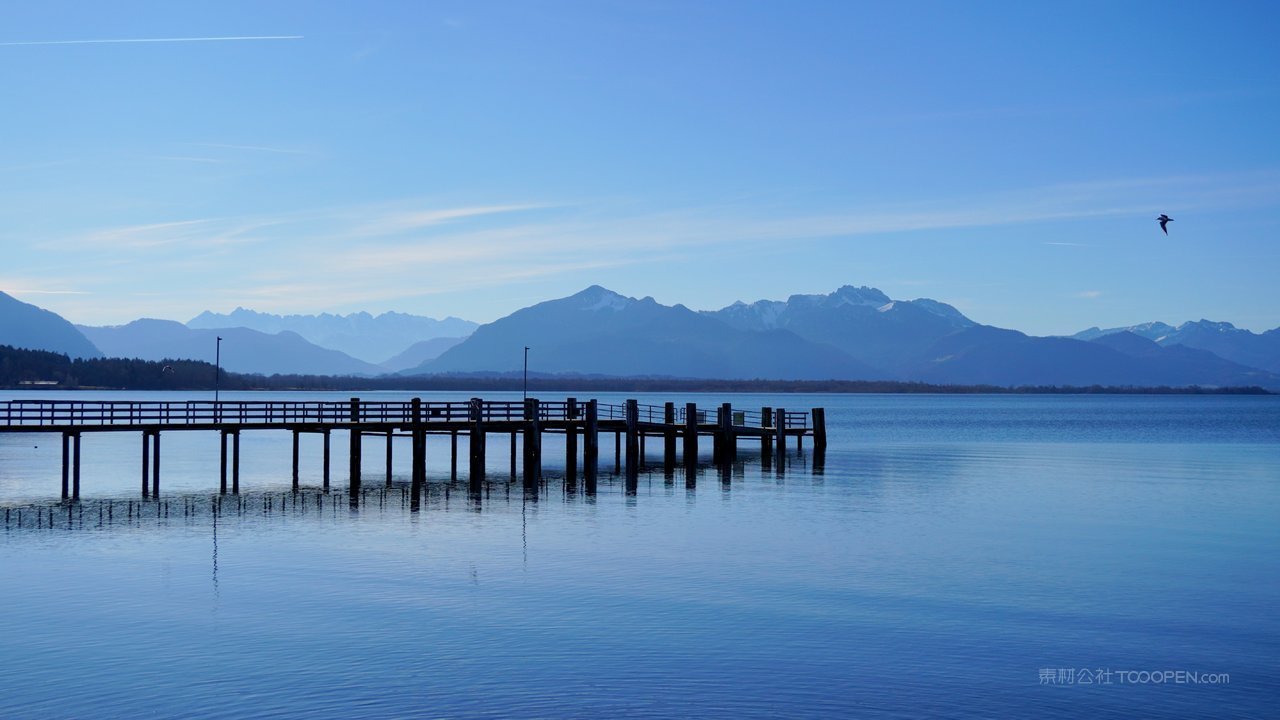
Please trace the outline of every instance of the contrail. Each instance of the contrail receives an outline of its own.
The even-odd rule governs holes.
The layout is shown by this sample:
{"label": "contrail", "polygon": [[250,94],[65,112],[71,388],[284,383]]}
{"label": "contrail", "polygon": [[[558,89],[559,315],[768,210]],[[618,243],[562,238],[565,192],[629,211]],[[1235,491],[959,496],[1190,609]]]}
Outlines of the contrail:
{"label": "contrail", "polygon": [[303,39],[302,35],[289,35],[285,36],[241,36],[207,37],[151,38],[105,39],[69,40],[12,42],[2,42],[0,46],[70,45],[89,44],[157,43],[196,42],[279,40]]}

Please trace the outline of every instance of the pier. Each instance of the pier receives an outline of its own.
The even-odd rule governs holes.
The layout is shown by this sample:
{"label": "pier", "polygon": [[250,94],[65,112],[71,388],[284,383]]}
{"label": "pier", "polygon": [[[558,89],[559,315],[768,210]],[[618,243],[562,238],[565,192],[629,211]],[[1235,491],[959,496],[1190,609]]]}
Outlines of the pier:
{"label": "pier", "polygon": [[693,403],[653,405],[630,400],[617,404],[571,398],[560,401],[491,401],[478,398],[454,402],[395,401],[364,401],[354,397],[347,401],[179,401],[175,402],[16,400],[0,403],[0,432],[60,434],[62,444],[61,499],[79,500],[82,482],[80,440],[84,433],[133,432],[141,435],[140,497],[158,498],[161,491],[161,436],[164,432],[201,431],[218,433],[220,441],[219,494],[239,494],[240,434],[249,431],[286,431],[292,433],[292,486],[299,491],[300,436],[313,433],[323,436],[323,491],[331,486],[331,435],[335,430],[348,436],[348,491],[352,505],[358,504],[364,482],[362,464],[368,438],[385,441],[385,484],[391,486],[395,437],[411,438],[411,483],[415,493],[426,483],[426,436],[449,435],[451,480],[458,479],[458,436],[467,438],[467,472],[471,489],[477,492],[484,481],[490,435],[510,440],[510,479],[516,479],[518,455],[525,485],[538,484],[542,471],[542,442],[544,434],[564,435],[566,480],[576,482],[581,454],[581,474],[589,492],[594,487],[600,462],[600,436],[613,434],[614,467],[634,478],[645,457],[647,441],[661,442],[664,467],[696,466],[702,440],[710,439],[713,462],[724,467],[733,463],[743,440],[758,447],[762,461],[769,462],[776,452],[780,466],[790,444],[802,446],[807,437],[819,455],[826,449],[825,409],[797,411],[768,407],[741,409],[726,403],[703,409]]}

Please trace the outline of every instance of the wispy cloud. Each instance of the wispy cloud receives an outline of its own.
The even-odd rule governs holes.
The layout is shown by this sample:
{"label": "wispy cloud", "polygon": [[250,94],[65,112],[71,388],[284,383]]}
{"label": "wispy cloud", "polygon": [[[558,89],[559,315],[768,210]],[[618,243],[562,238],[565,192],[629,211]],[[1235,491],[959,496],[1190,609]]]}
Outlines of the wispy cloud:
{"label": "wispy cloud", "polygon": [[193,146],[233,150],[252,151],[280,154],[299,155],[309,155],[313,153],[302,150],[264,146],[215,143],[187,143]]}
{"label": "wispy cloud", "polygon": [[209,164],[220,164],[225,161],[214,158],[190,156],[155,156],[156,159],[173,161],[190,162]]}
{"label": "wispy cloud", "polygon": [[1104,295],[1104,292],[1099,290],[1084,290],[1086,291],[1080,291],[1073,296],[1080,299],[1096,299]]}
{"label": "wispy cloud", "polygon": [[1084,243],[1054,241],[1053,241],[1046,241],[1041,244],[1055,246],[1078,247],[1091,247],[1091,245]]}
{"label": "wispy cloud", "polygon": [[9,46],[81,45],[92,44],[163,43],[215,42],[244,41],[296,40],[305,38],[301,35],[273,35],[269,36],[233,36],[199,37],[143,38],[93,39],[57,40],[6,42],[0,43],[0,47]]}

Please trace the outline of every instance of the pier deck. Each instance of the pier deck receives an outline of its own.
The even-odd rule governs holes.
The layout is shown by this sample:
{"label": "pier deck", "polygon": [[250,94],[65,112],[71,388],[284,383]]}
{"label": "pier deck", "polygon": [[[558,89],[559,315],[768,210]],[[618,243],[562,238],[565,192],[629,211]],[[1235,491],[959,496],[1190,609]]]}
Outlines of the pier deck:
{"label": "pier deck", "polygon": [[633,399],[617,404],[569,398],[563,401],[492,401],[479,398],[453,402],[365,401],[353,397],[348,401],[112,401],[14,400],[0,404],[0,433],[59,433],[62,437],[62,498],[75,500],[80,494],[80,436],[85,433],[138,432],[142,435],[142,497],[160,494],[160,433],[175,431],[214,431],[221,434],[221,492],[239,492],[239,436],[242,431],[285,430],[293,432],[293,485],[298,488],[299,436],[305,432],[324,435],[324,488],[330,483],[330,433],[340,430],[349,436],[350,486],[353,502],[359,495],[364,436],[385,436],[387,481],[391,482],[392,437],[405,436],[413,438],[413,484],[425,481],[426,435],[451,435],[451,464],[456,475],[458,435],[468,438],[471,482],[477,485],[484,477],[488,435],[510,435],[512,476],[516,469],[517,438],[522,439],[525,482],[536,482],[540,476],[542,435],[548,433],[565,435],[566,461],[572,475],[577,472],[579,438],[586,482],[594,483],[598,465],[600,433],[614,433],[615,462],[621,463],[624,439],[628,474],[632,474],[643,456],[646,438],[662,438],[665,464],[675,465],[678,445],[685,463],[696,462],[700,437],[711,437],[715,462],[732,462],[741,437],[759,441],[762,455],[785,454],[789,437],[799,444],[809,436],[817,452],[826,449],[825,412],[821,407],[801,413],[780,408],[734,409],[728,402],[709,409],[687,404],[644,405]]}

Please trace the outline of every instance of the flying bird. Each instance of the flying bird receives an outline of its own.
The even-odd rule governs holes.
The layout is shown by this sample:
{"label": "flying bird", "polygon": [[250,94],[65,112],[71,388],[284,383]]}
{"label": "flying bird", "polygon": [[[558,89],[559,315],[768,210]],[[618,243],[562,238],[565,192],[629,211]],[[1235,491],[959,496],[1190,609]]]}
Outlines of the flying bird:
{"label": "flying bird", "polygon": [[1167,223],[1174,220],[1165,214],[1161,214],[1157,219],[1158,222],[1163,232],[1167,235]]}

